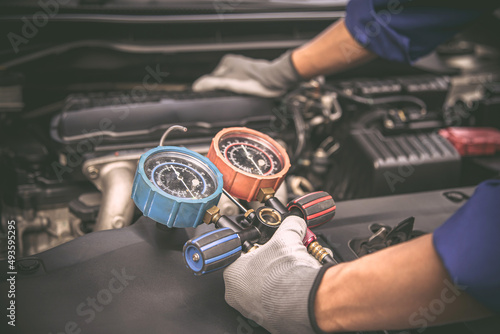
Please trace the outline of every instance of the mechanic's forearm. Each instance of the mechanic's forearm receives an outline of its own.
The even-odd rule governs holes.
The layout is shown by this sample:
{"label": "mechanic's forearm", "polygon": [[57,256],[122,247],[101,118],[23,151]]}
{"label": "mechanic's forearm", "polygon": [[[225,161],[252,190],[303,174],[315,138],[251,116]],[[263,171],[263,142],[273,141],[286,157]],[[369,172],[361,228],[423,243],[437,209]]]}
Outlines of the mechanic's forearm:
{"label": "mechanic's forearm", "polygon": [[292,59],[296,69],[301,76],[307,79],[320,75],[332,74],[338,72],[360,65],[376,57],[376,55],[359,45],[347,29],[342,18],[322,32],[322,33],[306,44],[295,50],[292,55]]}
{"label": "mechanic's forearm", "polygon": [[382,250],[354,261],[338,265],[327,270],[317,292],[315,307],[316,320],[320,328],[326,331],[343,331],[416,328],[436,325],[459,320],[470,320],[490,315],[489,311],[464,292],[454,288],[452,282],[434,249],[432,242],[432,235],[426,235],[417,239]]}

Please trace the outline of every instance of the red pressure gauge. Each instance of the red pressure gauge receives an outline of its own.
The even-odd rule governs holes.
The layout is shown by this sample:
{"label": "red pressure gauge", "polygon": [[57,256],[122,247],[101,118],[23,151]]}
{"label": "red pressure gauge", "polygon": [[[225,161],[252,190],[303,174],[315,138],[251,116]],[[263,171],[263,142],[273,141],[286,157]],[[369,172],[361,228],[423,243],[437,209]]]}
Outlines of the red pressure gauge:
{"label": "red pressure gauge", "polygon": [[256,196],[260,188],[270,187],[276,190],[281,184],[290,167],[290,161],[285,149],[278,144],[274,139],[258,131],[243,127],[234,127],[221,130],[213,139],[207,156],[216,166],[223,175],[224,189],[229,192],[232,196],[248,201],[256,200]]}

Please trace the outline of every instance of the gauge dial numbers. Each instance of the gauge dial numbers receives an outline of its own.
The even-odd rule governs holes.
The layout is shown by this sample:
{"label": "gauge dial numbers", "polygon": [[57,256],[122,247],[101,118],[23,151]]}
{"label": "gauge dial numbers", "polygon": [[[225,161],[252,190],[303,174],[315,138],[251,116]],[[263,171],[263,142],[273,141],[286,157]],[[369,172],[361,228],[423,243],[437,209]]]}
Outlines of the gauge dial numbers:
{"label": "gauge dial numbers", "polygon": [[206,210],[217,204],[222,194],[223,180],[222,174],[210,160],[203,156],[186,148],[171,146],[159,146],[144,153],[139,160],[132,190],[132,197],[136,205],[144,215],[163,225],[178,228],[195,227],[201,224]]}
{"label": "gauge dial numbers", "polygon": [[228,136],[219,142],[219,149],[227,161],[237,168],[250,174],[260,175],[264,176],[276,174],[282,169],[282,158],[278,152],[267,147],[249,137],[240,135],[241,136]]}
{"label": "gauge dial numbers", "polygon": [[207,156],[223,174],[224,184],[224,188],[232,195],[240,199],[251,201],[255,200],[258,189],[265,187],[270,187],[276,190],[280,185],[290,166],[290,162],[286,151],[274,140],[270,137],[255,130],[241,127],[236,128],[227,128],[222,130],[215,136],[213,140]]}
{"label": "gauge dial numbers", "polygon": [[146,175],[155,186],[164,192],[175,197],[190,199],[199,199],[212,195],[217,187],[215,177],[211,171],[205,166],[189,156],[178,153],[170,152],[165,152],[154,155],[147,159],[144,165]]}

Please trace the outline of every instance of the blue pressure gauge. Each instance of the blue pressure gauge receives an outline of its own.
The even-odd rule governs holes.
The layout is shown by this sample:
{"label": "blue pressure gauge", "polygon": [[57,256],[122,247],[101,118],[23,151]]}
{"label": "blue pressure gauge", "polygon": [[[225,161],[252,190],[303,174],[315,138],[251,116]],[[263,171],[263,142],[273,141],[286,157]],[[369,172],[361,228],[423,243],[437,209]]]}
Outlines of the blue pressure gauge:
{"label": "blue pressure gauge", "polygon": [[166,226],[182,228],[198,226],[201,222],[206,210],[217,204],[222,193],[223,183],[222,175],[213,163],[202,155],[182,147],[166,146],[160,146],[150,150],[141,156],[135,176],[132,193],[132,198],[144,215]]}

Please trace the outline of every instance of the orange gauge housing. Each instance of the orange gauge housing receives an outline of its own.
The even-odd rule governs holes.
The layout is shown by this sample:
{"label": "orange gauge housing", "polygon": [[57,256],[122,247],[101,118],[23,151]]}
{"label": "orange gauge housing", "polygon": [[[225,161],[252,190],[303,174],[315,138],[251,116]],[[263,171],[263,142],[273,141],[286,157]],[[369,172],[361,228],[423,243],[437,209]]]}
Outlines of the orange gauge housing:
{"label": "orange gauge housing", "polygon": [[207,156],[215,165],[223,175],[223,179],[224,189],[233,196],[240,199],[248,201],[255,201],[257,194],[260,188],[270,187],[276,190],[281,184],[290,167],[290,161],[285,149],[273,139],[267,135],[255,130],[243,127],[234,127],[221,130],[213,139]]}

